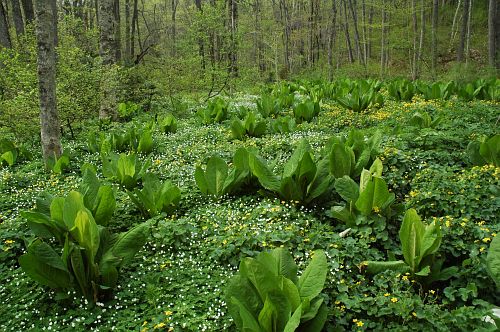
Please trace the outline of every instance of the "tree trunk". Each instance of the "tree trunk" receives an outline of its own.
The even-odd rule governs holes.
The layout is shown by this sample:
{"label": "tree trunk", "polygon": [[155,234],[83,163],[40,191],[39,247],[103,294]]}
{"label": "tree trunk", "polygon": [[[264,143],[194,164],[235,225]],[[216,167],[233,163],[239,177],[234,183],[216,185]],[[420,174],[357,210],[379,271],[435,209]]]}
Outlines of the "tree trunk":
{"label": "tree trunk", "polygon": [[228,6],[229,16],[230,37],[231,43],[229,53],[229,69],[231,76],[236,77],[238,76],[237,55],[237,31],[238,11],[237,0],[229,0]]}
{"label": "tree trunk", "polygon": [[131,24],[132,24],[131,28],[130,45],[131,49],[130,53],[130,57],[132,60],[135,56],[135,41],[136,29],[138,22],[138,0],[133,0],[133,9],[132,20]]}
{"label": "tree trunk", "polygon": [[333,61],[333,51],[335,46],[336,36],[336,25],[337,13],[336,0],[332,0],[332,11],[331,9],[332,16],[331,27],[329,36],[328,53],[329,76],[329,80],[333,79],[334,66]]}
{"label": "tree trunk", "polygon": [[33,22],[34,20],[34,11],[33,4],[32,0],[21,0],[21,3],[24,14],[26,25]]}
{"label": "tree trunk", "polygon": [[0,3],[0,47],[11,48],[11,40],[10,38],[6,11],[1,1]]}
{"label": "tree trunk", "polygon": [[114,2],[114,6],[113,11],[114,19],[115,25],[114,23],[115,45],[114,47],[116,55],[115,56],[116,62],[120,62],[122,57],[121,42],[121,25],[120,4],[120,0],[115,0]]}
{"label": "tree trunk", "polygon": [[115,0],[100,0],[99,5],[100,46],[100,53],[104,69],[104,76],[101,82],[101,92],[102,96],[99,114],[99,119],[116,119],[117,115],[116,108],[116,95],[111,83],[108,79],[112,68],[116,62],[116,43],[115,39],[116,35],[116,25],[114,12],[115,6]]}
{"label": "tree trunk", "polygon": [[349,0],[349,9],[350,9],[353,20],[354,32],[354,36],[356,49],[357,57],[358,61],[364,65],[364,63],[363,58],[364,58],[360,42],[360,36],[358,26],[357,11],[355,7],[355,4],[353,4],[353,0]]}
{"label": "tree trunk", "polygon": [[365,0],[362,0],[362,30],[363,48],[363,52],[364,56],[363,61],[366,64],[368,60],[368,52],[369,54],[368,48],[368,44],[367,39],[368,37],[366,19],[366,5]]}
{"label": "tree trunk", "polygon": [[417,55],[416,69],[416,73],[417,77],[420,75],[421,69],[420,67],[422,55],[423,46],[424,42],[425,28],[425,0],[421,0],[421,9],[420,7],[421,13],[421,25],[420,30],[419,45]]}
{"label": "tree trunk", "polygon": [[17,37],[21,36],[24,32],[24,25],[21,10],[20,3],[19,5],[19,0],[11,0],[11,4],[13,19],[15,29]]}
{"label": "tree trunk", "polygon": [[463,8],[462,23],[461,29],[460,40],[459,45],[457,51],[457,61],[459,62],[463,62],[464,60],[464,53],[467,36],[467,32],[469,13],[469,6],[470,0],[464,0]]}
{"label": "tree trunk", "polygon": [[172,57],[175,57],[176,55],[177,34],[176,17],[177,12],[177,8],[179,1],[180,0],[171,0],[171,5],[172,13],[171,17],[172,21]]}
{"label": "tree trunk", "polygon": [[346,1],[348,0],[343,0],[343,4],[344,22],[344,29],[347,47],[348,49],[348,54],[350,63],[354,62],[353,50],[352,49],[349,31],[348,22],[348,17]]}
{"label": "tree trunk", "polygon": [[439,0],[433,0],[432,20],[431,53],[431,66],[432,76],[434,80],[436,78],[437,58],[437,29],[438,25],[439,5]]}
{"label": "tree trunk", "polygon": [[417,73],[418,52],[417,39],[418,34],[417,29],[418,31],[417,15],[416,0],[412,0],[411,2],[412,14],[412,22],[413,42],[411,70],[411,74],[412,80],[416,79],[418,74]]}
{"label": "tree trunk", "polygon": [[455,11],[455,12],[452,24],[450,39],[449,49],[451,50],[455,39],[456,35],[455,27],[457,26],[457,20],[461,4],[461,0],[458,0],[457,7]]}
{"label": "tree trunk", "polygon": [[382,12],[381,17],[382,15],[381,30],[381,41],[380,62],[380,74],[381,78],[384,78],[385,74],[385,67],[386,59],[385,55],[386,31],[386,27],[387,15],[385,5],[385,0],[382,0]]}
{"label": "tree trunk", "polygon": [[291,69],[290,60],[290,52],[289,47],[291,30],[289,22],[289,11],[288,6],[285,0],[280,0],[280,7],[281,17],[283,22],[284,28],[284,36],[283,40],[284,46],[284,60],[286,76],[290,73]]}
{"label": "tree trunk", "polygon": [[38,65],[39,96],[40,106],[41,134],[41,140],[43,156],[45,163],[51,158],[57,158],[61,155],[62,151],[60,140],[60,124],[57,110],[56,93],[56,59],[55,46],[54,26],[57,26],[57,18],[54,14],[53,7],[56,3],[56,0],[36,0],[35,4],[36,12],[36,30],[38,53],[38,57],[37,61]]}
{"label": "tree trunk", "polygon": [[130,53],[131,53],[131,49],[130,45],[131,39],[130,32],[131,34],[130,17],[130,0],[125,0],[125,50],[123,58],[124,58],[125,62],[129,62],[131,58]]}
{"label": "tree trunk", "polygon": [[[205,60],[205,50],[203,38],[200,36],[198,39],[198,52],[200,57],[201,65],[202,70],[204,71],[206,67]],[[195,0],[195,4],[198,10],[202,13],[203,11],[201,0]],[[199,34],[203,33],[200,28]]]}
{"label": "tree trunk", "polygon": [[[495,28],[497,8],[497,0],[489,0],[488,15],[488,46],[489,51],[488,53],[489,65],[492,69],[496,67],[496,33]],[[500,45],[497,46],[500,47]]]}

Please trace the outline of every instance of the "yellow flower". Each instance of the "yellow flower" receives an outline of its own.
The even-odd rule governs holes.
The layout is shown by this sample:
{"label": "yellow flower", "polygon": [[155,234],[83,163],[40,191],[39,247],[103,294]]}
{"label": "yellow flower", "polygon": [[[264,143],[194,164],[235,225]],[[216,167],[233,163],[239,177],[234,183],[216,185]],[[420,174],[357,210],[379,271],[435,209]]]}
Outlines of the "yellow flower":
{"label": "yellow flower", "polygon": [[398,302],[398,299],[394,297],[392,297],[391,300],[391,302],[395,303]]}
{"label": "yellow flower", "polygon": [[416,312],[412,312],[412,314],[414,317],[418,317],[417,316]]}
{"label": "yellow flower", "polygon": [[365,324],[361,321],[359,321],[355,324],[359,327],[361,327]]}
{"label": "yellow flower", "polygon": [[434,293],[435,295],[435,291],[431,289],[429,292],[429,293],[433,295]]}
{"label": "yellow flower", "polygon": [[7,240],[6,239],[5,244],[9,245],[14,243],[16,241],[12,240]]}
{"label": "yellow flower", "polygon": [[172,315],[174,313],[172,311],[168,310],[169,311],[165,311],[164,314],[168,316]]}
{"label": "yellow flower", "polygon": [[380,212],[380,208],[376,206],[374,206],[373,209],[375,213],[379,213]]}
{"label": "yellow flower", "polygon": [[390,293],[385,293],[384,296],[387,297],[391,295]]}
{"label": "yellow flower", "polygon": [[491,238],[487,237],[485,238],[484,238],[481,240],[485,243],[487,243],[491,241]]}
{"label": "yellow flower", "polygon": [[154,329],[160,329],[166,326],[166,324],[162,322],[157,324],[154,326]]}

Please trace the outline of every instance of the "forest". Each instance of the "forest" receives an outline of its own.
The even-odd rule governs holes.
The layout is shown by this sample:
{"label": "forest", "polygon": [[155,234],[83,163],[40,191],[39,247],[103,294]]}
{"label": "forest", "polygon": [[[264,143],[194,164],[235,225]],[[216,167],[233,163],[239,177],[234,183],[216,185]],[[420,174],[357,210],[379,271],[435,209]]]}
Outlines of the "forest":
{"label": "forest", "polygon": [[251,332],[392,331],[496,331],[500,330],[500,173],[500,2],[493,0],[0,0],[0,298],[0,331],[247,331]]}

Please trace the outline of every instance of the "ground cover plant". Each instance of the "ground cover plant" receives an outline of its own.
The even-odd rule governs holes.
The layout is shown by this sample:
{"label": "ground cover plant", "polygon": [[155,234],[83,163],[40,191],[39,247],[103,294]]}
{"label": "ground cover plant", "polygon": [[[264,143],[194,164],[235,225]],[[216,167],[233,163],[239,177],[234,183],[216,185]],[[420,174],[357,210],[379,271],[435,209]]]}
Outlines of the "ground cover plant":
{"label": "ground cover plant", "polygon": [[[65,149],[71,152],[70,164],[60,173],[45,170],[36,141],[22,144],[33,158],[19,158],[0,167],[0,249],[0,330],[5,331],[43,330],[66,331],[232,331],[239,329],[253,331],[401,331],[496,330],[486,318],[500,302],[498,271],[500,191],[497,120],[500,115],[499,101],[478,98],[482,92],[473,92],[474,98],[469,98],[451,83],[428,84],[405,81],[313,82],[305,81],[268,85],[256,93],[213,98],[209,102],[192,100],[194,107],[180,116],[169,107],[156,106],[152,111],[126,111],[120,123],[88,122],[86,132],[62,139]],[[372,102],[362,109],[345,107],[334,94],[349,86],[362,87],[371,94],[383,96],[383,102]],[[260,135],[248,135],[254,121],[246,119],[245,136],[235,140],[231,132],[235,113],[242,105],[269,129]],[[295,119],[298,108],[312,116]],[[21,145],[5,143],[4,154]],[[474,82],[464,90],[487,85]]]}

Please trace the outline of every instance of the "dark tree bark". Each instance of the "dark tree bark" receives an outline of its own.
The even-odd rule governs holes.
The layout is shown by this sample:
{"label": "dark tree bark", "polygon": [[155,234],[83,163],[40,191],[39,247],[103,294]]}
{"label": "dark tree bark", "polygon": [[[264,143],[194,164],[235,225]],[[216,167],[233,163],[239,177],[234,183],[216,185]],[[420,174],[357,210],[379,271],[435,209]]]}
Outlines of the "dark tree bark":
{"label": "dark tree bark", "polygon": [[121,21],[120,4],[120,0],[115,0],[114,3],[114,9],[113,11],[115,25],[114,23],[115,45],[115,47],[114,45],[116,56],[115,54],[116,62],[122,61],[121,60],[122,56],[121,43]]}
{"label": "dark tree bark", "polygon": [[124,58],[125,62],[126,62],[130,61],[131,57],[130,55],[131,51],[130,42],[131,44],[131,39],[130,32],[131,34],[130,17],[130,0],[125,0],[125,47]]}
{"label": "dark tree bark", "polygon": [[24,14],[26,25],[34,21],[34,11],[33,4],[32,0],[21,0],[21,3]]}
{"label": "dark tree bark", "polygon": [[60,140],[60,126],[56,98],[56,61],[54,27],[57,26],[57,18],[54,14],[53,7],[56,3],[56,0],[36,0],[35,4],[36,12],[36,31],[38,51],[38,71],[39,91],[40,109],[41,131],[41,140],[43,156],[46,163],[51,158],[56,158],[60,156],[62,152]]}
{"label": "dark tree bark", "polygon": [[459,45],[457,51],[457,61],[459,62],[463,62],[464,60],[464,53],[467,36],[468,25],[469,13],[470,0],[464,0],[463,8],[462,23],[460,37]]}
{"label": "dark tree bark", "polygon": [[[198,51],[200,58],[202,71],[206,69],[205,58],[205,47],[204,42],[202,37],[200,36],[198,39]],[[203,11],[201,0],[195,0],[195,4],[198,10],[202,13]],[[199,31],[200,35],[203,31]]]}
{"label": "dark tree bark", "polygon": [[117,119],[116,104],[116,94],[111,82],[108,79],[109,73],[106,71],[111,71],[113,66],[117,61],[116,43],[115,39],[116,35],[116,25],[114,12],[115,6],[115,0],[99,0],[99,15],[100,37],[100,53],[105,72],[105,76],[101,82],[101,92],[102,96],[99,114],[100,119]]}
{"label": "dark tree bark", "polygon": [[439,9],[439,0],[433,0],[432,20],[431,47],[431,59],[432,57],[431,64],[432,75],[434,79],[436,77],[437,59],[437,33]]}
{"label": "dark tree bark", "polygon": [[343,4],[344,22],[344,29],[347,47],[348,49],[349,62],[354,63],[354,59],[350,36],[349,30],[348,19],[347,6],[346,1],[348,0],[343,0]]}
{"label": "dark tree bark", "polygon": [[289,10],[288,5],[285,0],[280,0],[280,13],[281,19],[283,23],[284,29],[284,36],[283,40],[284,48],[284,62],[285,76],[289,75],[291,69],[290,58],[290,40],[291,28],[289,22]]}
{"label": "dark tree bark", "polygon": [[21,9],[19,2],[19,0],[11,0],[11,5],[13,20],[14,25],[16,33],[18,37],[22,35],[24,32],[24,25],[22,16]]}
{"label": "dark tree bark", "polygon": [[7,13],[1,1],[0,4],[0,47],[11,48],[11,39],[10,39],[8,23],[7,18]]}
{"label": "dark tree bark", "polygon": [[333,58],[333,52],[335,45],[337,31],[336,29],[337,21],[336,23],[337,17],[337,11],[336,0],[332,0],[332,6],[331,11],[332,15],[330,31],[329,35],[328,52],[329,77],[330,80],[334,79],[333,78],[334,67]]}
{"label": "dark tree bark", "polygon": [[131,37],[130,45],[131,49],[130,54],[132,60],[135,56],[135,38],[138,22],[138,0],[133,0],[133,10],[131,26],[131,34],[130,39]]}
{"label": "dark tree bark", "polygon": [[353,3],[353,0],[348,0],[349,4],[349,9],[350,9],[353,21],[354,31],[354,38],[356,50],[357,58],[360,63],[364,64],[363,58],[364,58],[360,42],[360,36],[358,26],[357,11],[355,7],[355,3]]}

